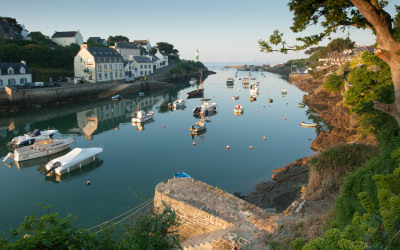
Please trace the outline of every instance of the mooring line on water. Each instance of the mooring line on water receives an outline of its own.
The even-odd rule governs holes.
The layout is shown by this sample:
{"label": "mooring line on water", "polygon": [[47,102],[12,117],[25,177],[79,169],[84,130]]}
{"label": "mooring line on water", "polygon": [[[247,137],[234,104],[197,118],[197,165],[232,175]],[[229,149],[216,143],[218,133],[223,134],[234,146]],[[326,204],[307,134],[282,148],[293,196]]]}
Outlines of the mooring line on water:
{"label": "mooring line on water", "polygon": [[140,208],[136,211],[130,214],[117,222],[116,223],[109,226],[94,233],[96,234],[105,230],[120,223],[121,222],[127,219],[141,210],[150,204],[153,199],[154,201],[154,198],[150,200]]}
{"label": "mooring line on water", "polygon": [[[142,206],[146,206],[151,202],[155,199],[153,197],[152,199],[148,200],[133,208],[115,217],[100,224],[95,226],[85,230],[88,231],[98,227],[114,220],[132,211],[133,210],[137,209],[137,208]],[[143,207],[138,210],[138,211],[143,208]],[[148,203],[148,204],[144,204],[147,203]]]}

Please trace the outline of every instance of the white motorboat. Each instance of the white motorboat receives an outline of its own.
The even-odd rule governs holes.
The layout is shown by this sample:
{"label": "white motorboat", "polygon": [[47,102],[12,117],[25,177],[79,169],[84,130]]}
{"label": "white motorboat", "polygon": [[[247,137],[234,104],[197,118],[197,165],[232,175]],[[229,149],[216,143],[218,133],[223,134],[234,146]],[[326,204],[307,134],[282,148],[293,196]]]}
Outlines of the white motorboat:
{"label": "white motorboat", "polygon": [[250,82],[249,83],[249,78],[248,77],[244,77],[242,81],[242,84],[249,84]]}
{"label": "white motorboat", "polygon": [[192,79],[188,82],[193,85],[197,83],[197,80],[194,78],[190,78]]}
{"label": "white motorboat", "polygon": [[250,90],[250,94],[257,94],[259,90],[258,86],[254,83],[252,85],[251,83]]}
{"label": "white motorboat", "polygon": [[193,110],[193,114],[196,115],[209,115],[207,114],[216,111],[217,105],[219,104],[215,103],[209,103],[207,102],[199,106],[194,108]]}
{"label": "white motorboat", "polygon": [[287,89],[286,88],[282,88],[281,93],[282,94],[287,94]]}
{"label": "white motorboat", "polygon": [[96,157],[102,152],[103,152],[103,148],[96,147],[94,148],[76,148],[71,151],[63,156],[54,159],[48,162],[45,167],[47,175],[54,173],[58,175],[61,175],[65,173],[68,173],[73,170],[80,168],[85,165],[89,164],[91,162],[95,161]]}
{"label": "white motorboat", "polygon": [[50,138],[59,131],[57,130],[48,130],[40,131],[39,129],[35,129],[31,134],[26,134],[21,136],[15,137],[12,140],[8,145],[14,147],[21,147],[29,145],[31,145],[37,140],[41,140]]}
{"label": "white motorboat", "polygon": [[172,107],[175,108],[181,107],[185,106],[185,102],[184,99],[180,99],[180,98],[178,99],[173,102],[172,103]]}
{"label": "white motorboat", "polygon": [[307,122],[301,122],[299,125],[303,127],[316,127],[317,125],[317,123]]}
{"label": "white motorboat", "polygon": [[228,85],[234,85],[234,78],[230,77],[228,77],[226,83]]}
{"label": "white motorboat", "polygon": [[37,141],[33,144],[28,146],[17,148],[15,149],[13,154],[9,153],[3,161],[4,161],[9,157],[13,158],[17,162],[33,159],[46,156],[57,153],[69,148],[74,141],[73,137],[66,139],[51,139],[51,138],[44,140]]}
{"label": "white motorboat", "polygon": [[150,111],[146,113],[142,110],[138,110],[140,111],[137,111],[137,116],[134,118],[132,118],[132,122],[136,122],[136,123],[140,122],[144,122],[153,118],[154,114],[154,111]]}
{"label": "white motorboat", "polygon": [[241,105],[236,105],[234,108],[234,113],[242,113],[244,111],[244,107]]}

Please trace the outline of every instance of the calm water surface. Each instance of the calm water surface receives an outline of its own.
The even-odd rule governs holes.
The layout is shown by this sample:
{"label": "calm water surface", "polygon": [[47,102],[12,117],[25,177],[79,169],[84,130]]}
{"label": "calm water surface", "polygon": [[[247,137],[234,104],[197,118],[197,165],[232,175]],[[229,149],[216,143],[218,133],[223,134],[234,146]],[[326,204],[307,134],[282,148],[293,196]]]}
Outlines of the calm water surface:
{"label": "calm water surface", "polygon": [[[187,99],[186,93],[196,88],[187,83],[179,85],[175,89],[157,93],[151,93],[143,98],[126,97],[120,102],[105,101],[71,105],[50,109],[21,113],[0,117],[0,153],[3,158],[9,152],[5,144],[15,136],[37,128],[41,129],[54,128],[60,131],[55,137],[60,138],[74,137],[76,141],[72,147],[103,147],[104,151],[97,162],[60,178],[46,177],[38,171],[51,159],[40,159],[22,163],[18,166],[14,163],[9,166],[0,164],[0,231],[5,232],[21,223],[25,215],[30,215],[37,203],[49,204],[56,211],[63,215],[70,213],[78,217],[77,225],[81,227],[89,227],[116,216],[152,197],[156,185],[160,182],[165,182],[177,172],[183,171],[195,178],[230,192],[248,193],[258,182],[270,180],[273,169],[283,166],[296,159],[314,154],[309,147],[312,139],[316,138],[316,130],[312,128],[301,128],[298,122],[310,120],[306,110],[297,107],[304,93],[277,75],[251,71],[251,77],[256,77],[260,83],[257,101],[249,102],[249,89],[243,89],[242,84],[238,79],[249,76],[249,72],[239,72],[233,88],[228,88],[225,84],[227,77],[234,77],[236,71],[215,69],[217,73],[204,80],[205,96],[218,103],[218,114],[208,117],[207,132],[200,136],[191,137],[188,128],[198,120],[192,114],[193,108],[201,103],[199,98]],[[132,125],[131,118],[139,107],[148,110],[155,110],[155,121],[138,128]],[[187,107],[183,110],[168,111],[165,104],[178,98],[185,98]],[[234,116],[233,109],[236,104],[244,105],[245,113],[241,116]],[[283,87],[288,90],[287,96],[283,97],[280,92]],[[238,95],[240,99],[233,102],[232,97]],[[273,103],[266,102],[269,97],[274,99]],[[86,186],[87,179],[91,181],[92,185]],[[226,150],[228,144],[230,149]]]}

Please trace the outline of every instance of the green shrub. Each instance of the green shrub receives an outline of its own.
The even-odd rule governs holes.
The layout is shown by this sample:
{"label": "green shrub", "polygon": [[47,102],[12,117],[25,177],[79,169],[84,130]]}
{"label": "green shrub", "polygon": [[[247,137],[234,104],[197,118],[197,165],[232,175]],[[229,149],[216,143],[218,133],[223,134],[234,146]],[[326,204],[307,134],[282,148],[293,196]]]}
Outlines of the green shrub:
{"label": "green shrub", "polygon": [[296,250],[300,250],[304,247],[305,243],[304,239],[300,238],[296,238],[293,242],[292,244],[292,248]]}
{"label": "green shrub", "polygon": [[327,91],[334,92],[340,92],[340,91],[343,85],[344,87],[344,82],[342,78],[339,76],[335,74],[331,74],[324,83],[323,86]]}

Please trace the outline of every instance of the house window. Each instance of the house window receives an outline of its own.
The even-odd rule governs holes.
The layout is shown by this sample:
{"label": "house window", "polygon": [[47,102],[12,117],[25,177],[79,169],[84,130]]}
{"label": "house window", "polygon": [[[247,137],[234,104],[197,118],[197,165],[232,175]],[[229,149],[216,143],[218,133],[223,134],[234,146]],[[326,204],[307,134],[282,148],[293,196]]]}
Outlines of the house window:
{"label": "house window", "polygon": [[25,68],[21,67],[20,70],[20,74],[25,74]]}
{"label": "house window", "polygon": [[101,72],[102,71],[101,66],[102,65],[98,65],[98,71]]}
{"label": "house window", "polygon": [[144,65],[144,68],[147,69],[147,65]]}
{"label": "house window", "polygon": [[11,78],[9,79],[8,80],[8,85],[15,85],[15,79]]}
{"label": "house window", "polygon": [[143,69],[143,65],[140,65],[140,69]]}
{"label": "house window", "polygon": [[132,50],[129,50],[129,54],[132,55]]}
{"label": "house window", "polygon": [[14,70],[11,68],[8,69],[8,74],[10,75],[14,74]]}
{"label": "house window", "polygon": [[114,75],[115,77],[116,79],[118,77],[118,73],[116,71]]}
{"label": "house window", "polygon": [[0,79],[0,86],[3,86],[3,80]]}
{"label": "house window", "polygon": [[120,70],[122,70],[122,65],[120,65]]}
{"label": "house window", "polygon": [[117,71],[117,64],[114,65],[114,70]]}
{"label": "house window", "polygon": [[27,83],[27,79],[25,78],[21,78],[20,80],[20,84],[22,84]]}
{"label": "house window", "polygon": [[134,51],[134,54],[137,55],[137,51]]}
{"label": "house window", "polygon": [[127,60],[127,58],[128,57],[124,56],[124,59]]}
{"label": "house window", "polygon": [[151,71],[148,71],[149,76],[151,73]]}
{"label": "house window", "polygon": [[143,75],[143,71],[140,71],[140,75],[142,76]]}
{"label": "house window", "polygon": [[128,52],[124,51],[124,55],[128,54],[126,53]]}
{"label": "house window", "polygon": [[101,72],[98,76],[98,79],[101,80],[102,80],[102,76]]}
{"label": "house window", "polygon": [[104,78],[105,79],[109,78],[108,77],[108,74],[106,72]]}
{"label": "house window", "polygon": [[122,78],[122,72],[120,72],[120,78]]}
{"label": "house window", "polygon": [[104,65],[104,72],[107,72],[107,65]]}
{"label": "house window", "polygon": [[110,63],[109,68],[110,72],[112,72],[112,65]]}

